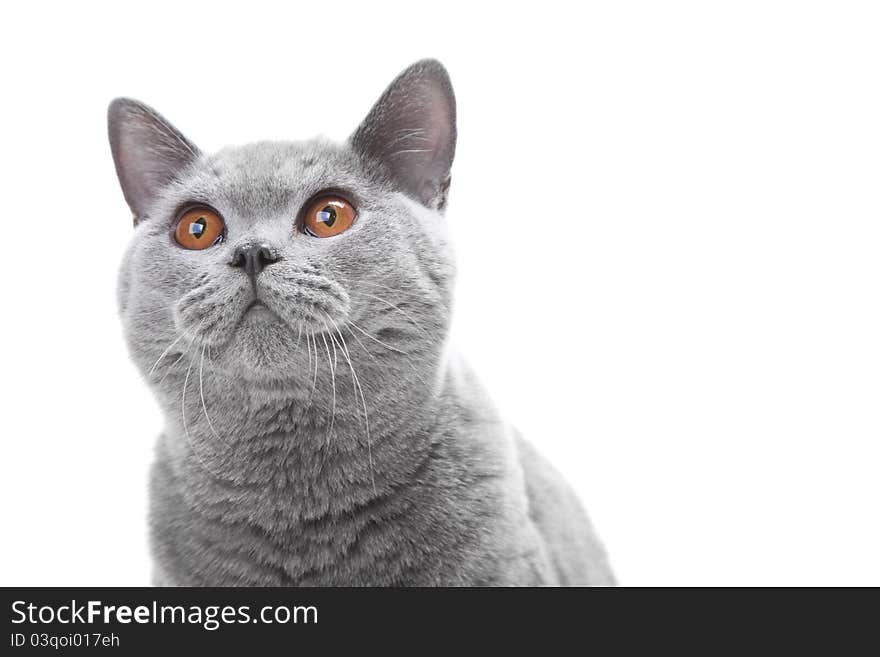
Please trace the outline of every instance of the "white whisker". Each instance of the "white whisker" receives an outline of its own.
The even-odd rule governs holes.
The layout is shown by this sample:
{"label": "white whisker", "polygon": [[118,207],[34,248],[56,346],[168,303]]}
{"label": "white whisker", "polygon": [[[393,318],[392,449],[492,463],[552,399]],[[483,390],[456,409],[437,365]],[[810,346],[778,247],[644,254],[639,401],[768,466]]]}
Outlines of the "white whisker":
{"label": "white whisker", "polygon": [[294,351],[298,351],[299,346],[302,335],[302,325],[300,322],[298,325],[298,332],[296,344],[295,343]]}
{"label": "white whisker", "polygon": [[212,422],[209,417],[204,396],[203,377],[203,370],[205,351],[206,345],[203,345],[201,355],[199,369],[199,388],[200,396],[203,412],[208,424],[209,428],[216,438],[220,440],[223,444],[228,446],[228,444],[218,433],[215,429]]}
{"label": "white whisker", "polygon": [[340,331],[339,336],[342,343],[342,350],[351,371],[356,393],[355,398],[357,402],[357,394],[359,391],[364,413],[365,430],[368,450],[368,461],[371,480],[374,495],[377,494],[375,480],[373,463],[370,431],[367,408],[362,387],[356,373],[351,359],[348,353],[348,349],[343,336]]}
{"label": "white whisker", "polygon": [[182,350],[178,357],[171,365],[167,367],[165,372],[156,384],[156,386],[160,386],[165,380],[171,372],[174,367],[183,359],[189,349],[191,349],[197,337],[197,331],[201,328],[201,324],[194,330],[184,330],[181,336],[182,337],[188,333],[192,333],[192,336],[186,349]]}
{"label": "white whisker", "polygon": [[331,360],[329,345],[328,344],[325,336],[322,334],[322,339],[324,343],[328,358],[328,365],[330,369],[332,389],[332,397],[331,418],[328,433],[328,442],[332,433],[335,418],[336,402],[335,373],[335,369]]}
{"label": "white whisker", "polygon": [[174,367],[182,360],[185,355],[185,352],[181,352],[176,360],[166,369],[165,373],[159,380],[156,384],[157,386],[161,385],[168,376]]}
{"label": "white whisker", "polygon": [[383,288],[384,289],[404,296],[410,298],[417,298],[426,293],[420,288],[405,288],[395,287],[375,281],[363,280],[364,279],[356,280],[333,272],[333,276],[345,282],[354,287],[359,287],[364,285]]}
{"label": "white whisker", "polygon": [[173,308],[162,307],[151,310],[132,309],[125,314],[134,317],[147,317],[160,314],[173,315]]}
{"label": "white whisker", "polygon": [[[418,369],[412,361],[410,353],[402,351],[388,345],[369,334],[360,327],[353,321],[349,319],[347,324],[351,327],[355,328],[369,338],[387,348],[404,356],[407,362],[412,370],[414,375],[423,385],[427,385],[425,381],[419,373]],[[353,331],[351,335],[360,346],[375,362],[379,362],[375,356],[363,343]]]}
{"label": "white whisker", "polygon": [[383,298],[370,293],[359,291],[349,291],[349,294],[357,294],[370,297],[377,300],[386,305],[398,311],[416,327],[420,331],[427,337],[431,337],[427,331],[408,313],[398,306]]}
{"label": "white whisker", "polygon": [[407,355],[407,352],[402,351],[384,342],[373,336],[366,331],[358,325],[353,321],[349,319],[347,323],[348,325],[357,330],[371,340],[392,351],[405,355]]}
{"label": "white whisker", "polygon": [[186,395],[189,377],[195,358],[194,353],[187,369],[183,385],[181,401],[182,425],[187,442],[193,454],[205,470],[207,472],[216,478],[221,478],[214,471],[209,468],[199,454],[190,436],[186,422]]}
{"label": "white whisker", "polygon": [[188,332],[184,330],[176,337],[165,349],[161,354],[153,365],[148,372],[148,376],[151,376],[154,372],[156,368],[162,360],[168,353],[184,336]]}
{"label": "white whisker", "polygon": [[317,342],[317,336],[312,335],[312,341],[314,348],[314,372],[312,389],[310,395],[313,395],[316,389],[316,386],[318,374],[318,360],[319,356]]}

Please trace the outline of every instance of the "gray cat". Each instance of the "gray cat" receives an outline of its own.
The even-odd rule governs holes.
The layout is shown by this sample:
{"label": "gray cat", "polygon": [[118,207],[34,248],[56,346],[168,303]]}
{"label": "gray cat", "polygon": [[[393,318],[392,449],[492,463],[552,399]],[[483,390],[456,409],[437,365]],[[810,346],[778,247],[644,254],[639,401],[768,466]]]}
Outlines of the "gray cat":
{"label": "gray cat", "polygon": [[116,99],[109,107],[110,143],[123,193],[134,215],[135,231],[121,269],[118,298],[127,341],[135,362],[153,390],[166,418],[151,475],[151,536],[157,585],[606,585],[614,582],[606,557],[576,496],[555,470],[499,416],[474,374],[447,347],[455,267],[444,218],[456,137],[455,101],[446,70],[430,59],[411,66],[392,83],[348,141],[263,142],[204,154],[152,109],[134,100]]}

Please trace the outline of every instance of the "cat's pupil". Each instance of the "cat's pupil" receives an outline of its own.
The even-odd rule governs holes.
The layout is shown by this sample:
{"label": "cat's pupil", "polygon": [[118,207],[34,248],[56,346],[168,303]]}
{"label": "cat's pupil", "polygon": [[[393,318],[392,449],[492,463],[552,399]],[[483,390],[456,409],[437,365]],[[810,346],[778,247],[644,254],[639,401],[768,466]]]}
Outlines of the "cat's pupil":
{"label": "cat's pupil", "polygon": [[205,231],[206,227],[206,221],[204,217],[200,217],[200,218],[190,224],[189,229],[191,235],[198,239],[202,236]]}
{"label": "cat's pupil", "polygon": [[336,210],[331,206],[328,205],[320,211],[318,213],[318,220],[325,224],[328,227],[332,227],[335,223],[337,216]]}

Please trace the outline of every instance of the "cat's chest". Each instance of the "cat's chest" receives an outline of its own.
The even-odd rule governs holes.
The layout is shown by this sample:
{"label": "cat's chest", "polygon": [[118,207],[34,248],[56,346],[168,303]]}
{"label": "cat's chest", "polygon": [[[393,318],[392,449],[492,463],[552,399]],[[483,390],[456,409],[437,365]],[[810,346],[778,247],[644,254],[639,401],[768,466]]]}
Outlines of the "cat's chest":
{"label": "cat's chest", "polygon": [[152,528],[154,549],[167,580],[182,584],[207,585],[328,585],[348,583],[391,584],[401,580],[402,566],[421,560],[411,537],[420,522],[412,497],[403,491],[377,496],[364,504],[341,501],[346,496],[336,488],[280,477],[259,484],[227,486],[206,479],[184,478],[168,461],[157,460],[153,472]]}

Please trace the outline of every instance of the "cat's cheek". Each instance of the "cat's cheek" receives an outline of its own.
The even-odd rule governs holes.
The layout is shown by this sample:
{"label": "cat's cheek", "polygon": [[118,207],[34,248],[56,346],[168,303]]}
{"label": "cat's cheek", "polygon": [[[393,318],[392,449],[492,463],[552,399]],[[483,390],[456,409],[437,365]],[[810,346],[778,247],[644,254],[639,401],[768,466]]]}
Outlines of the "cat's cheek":
{"label": "cat's cheek", "polygon": [[123,316],[126,314],[130,302],[131,286],[131,282],[132,276],[128,261],[124,260],[120,268],[117,279],[117,306],[119,314]]}

